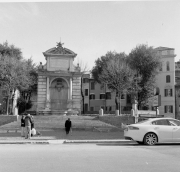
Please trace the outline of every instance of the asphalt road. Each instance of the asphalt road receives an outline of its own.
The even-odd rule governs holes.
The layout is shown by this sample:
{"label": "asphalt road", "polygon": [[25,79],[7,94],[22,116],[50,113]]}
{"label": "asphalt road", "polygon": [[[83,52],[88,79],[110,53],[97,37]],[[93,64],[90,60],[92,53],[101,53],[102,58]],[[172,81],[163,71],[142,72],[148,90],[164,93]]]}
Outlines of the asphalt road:
{"label": "asphalt road", "polygon": [[126,145],[114,144],[69,144],[39,145],[31,145],[27,144],[17,145],[0,145],[0,172],[180,172],[180,145],[168,145],[146,146],[141,146],[137,144]]}

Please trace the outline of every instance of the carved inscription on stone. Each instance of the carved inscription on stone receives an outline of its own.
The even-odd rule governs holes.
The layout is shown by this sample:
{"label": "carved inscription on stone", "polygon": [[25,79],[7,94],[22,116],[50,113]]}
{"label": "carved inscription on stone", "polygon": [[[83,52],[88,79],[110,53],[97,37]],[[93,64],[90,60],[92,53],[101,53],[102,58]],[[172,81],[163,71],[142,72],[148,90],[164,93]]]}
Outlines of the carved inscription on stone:
{"label": "carved inscription on stone", "polygon": [[69,61],[66,59],[59,59],[55,57],[51,57],[50,60],[50,67],[53,68],[64,69],[68,69],[69,65]]}

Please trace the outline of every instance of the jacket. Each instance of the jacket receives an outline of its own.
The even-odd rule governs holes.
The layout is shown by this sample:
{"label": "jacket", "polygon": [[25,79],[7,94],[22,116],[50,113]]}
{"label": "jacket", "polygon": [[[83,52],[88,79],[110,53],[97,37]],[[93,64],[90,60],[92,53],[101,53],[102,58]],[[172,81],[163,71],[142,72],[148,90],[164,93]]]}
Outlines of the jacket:
{"label": "jacket", "polygon": [[31,116],[26,116],[25,119],[25,127],[29,126],[30,127],[31,127],[32,119],[31,121]]}

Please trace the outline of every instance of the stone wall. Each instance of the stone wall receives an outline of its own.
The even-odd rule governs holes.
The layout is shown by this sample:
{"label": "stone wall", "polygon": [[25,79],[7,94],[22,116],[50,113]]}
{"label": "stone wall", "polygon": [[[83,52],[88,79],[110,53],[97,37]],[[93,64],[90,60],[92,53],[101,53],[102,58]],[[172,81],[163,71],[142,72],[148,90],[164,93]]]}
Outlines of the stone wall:
{"label": "stone wall", "polygon": [[46,76],[38,76],[38,89],[37,104],[37,110],[41,110],[45,108],[46,96]]}

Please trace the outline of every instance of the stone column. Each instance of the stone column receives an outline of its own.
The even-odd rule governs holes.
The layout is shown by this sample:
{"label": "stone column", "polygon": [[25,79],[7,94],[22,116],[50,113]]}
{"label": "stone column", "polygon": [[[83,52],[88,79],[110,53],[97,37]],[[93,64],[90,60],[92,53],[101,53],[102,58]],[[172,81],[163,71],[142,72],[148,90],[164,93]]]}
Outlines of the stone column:
{"label": "stone column", "polygon": [[50,99],[49,90],[49,77],[47,77],[46,83],[47,81],[46,86],[47,87],[46,90],[47,88],[46,95],[46,99],[49,100]]}
{"label": "stone column", "polygon": [[69,92],[68,96],[67,109],[72,109],[73,100],[72,99],[72,78],[70,78],[69,83],[69,87],[68,94]]}
{"label": "stone column", "polygon": [[45,109],[48,110],[50,109],[50,99],[49,86],[49,78],[47,75],[46,82],[46,105]]}
{"label": "stone column", "polygon": [[69,95],[69,99],[72,100],[72,78],[70,78],[70,86]]}

